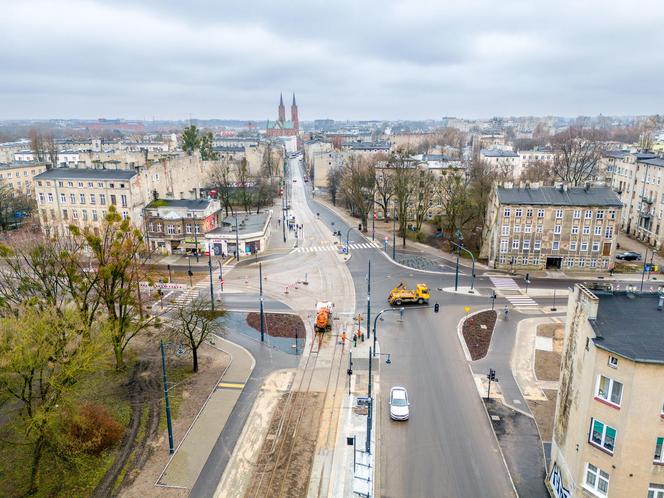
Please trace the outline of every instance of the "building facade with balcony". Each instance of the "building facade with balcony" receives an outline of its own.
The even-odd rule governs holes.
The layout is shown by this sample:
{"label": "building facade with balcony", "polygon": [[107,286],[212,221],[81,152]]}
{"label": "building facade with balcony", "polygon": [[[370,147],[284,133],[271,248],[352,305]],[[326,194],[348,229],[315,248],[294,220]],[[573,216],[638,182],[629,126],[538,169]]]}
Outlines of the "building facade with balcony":
{"label": "building facade with balcony", "polygon": [[150,249],[163,254],[194,254],[198,251],[200,253],[206,251],[205,234],[219,226],[220,204],[218,200],[198,199],[194,200],[184,199],[157,199],[149,203],[143,210],[144,228],[146,235],[146,240]]}
{"label": "building facade with balcony", "polygon": [[662,324],[664,295],[657,291],[644,294],[623,291],[597,296],[581,285],[576,285],[569,299],[561,364],[560,383],[555,414],[550,462],[546,482],[553,497],[560,498],[582,497],[624,497],[659,498],[664,495],[664,343],[662,339]]}
{"label": "building facade with balcony", "polygon": [[480,258],[486,258],[491,267],[502,269],[585,271],[606,271],[611,268],[616,246],[616,231],[622,205],[616,193],[608,187],[542,187],[534,183],[524,188],[512,188],[510,184],[496,187],[491,196],[485,222]]}

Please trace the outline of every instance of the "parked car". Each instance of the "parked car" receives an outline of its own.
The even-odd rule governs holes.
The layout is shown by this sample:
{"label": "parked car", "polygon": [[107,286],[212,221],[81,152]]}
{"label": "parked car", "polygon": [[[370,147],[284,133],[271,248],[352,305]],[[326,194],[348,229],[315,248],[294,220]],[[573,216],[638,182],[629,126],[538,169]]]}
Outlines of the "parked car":
{"label": "parked car", "polygon": [[620,254],[616,255],[616,259],[626,261],[634,261],[641,260],[641,254],[636,252],[631,251],[627,251]]}
{"label": "parked car", "polygon": [[407,420],[409,417],[409,404],[407,390],[403,387],[398,386],[391,388],[389,401],[390,409],[390,415],[391,419],[401,421]]}

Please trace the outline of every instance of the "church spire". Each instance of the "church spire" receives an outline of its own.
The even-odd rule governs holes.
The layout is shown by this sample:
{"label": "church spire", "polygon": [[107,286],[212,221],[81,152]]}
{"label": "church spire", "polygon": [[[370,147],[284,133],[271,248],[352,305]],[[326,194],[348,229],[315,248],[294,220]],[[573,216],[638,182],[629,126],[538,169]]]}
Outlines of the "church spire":
{"label": "church spire", "polygon": [[298,108],[296,102],[295,95],[293,92],[293,96],[291,108],[291,117],[292,125],[295,130],[299,130],[299,125]]}
{"label": "church spire", "polygon": [[292,107],[296,107],[297,106],[295,97],[295,93],[293,93],[292,106]]}
{"label": "church spire", "polygon": [[286,121],[285,116],[285,107],[283,101],[283,96],[284,95],[280,94],[280,102],[278,112],[278,121],[283,124]]}

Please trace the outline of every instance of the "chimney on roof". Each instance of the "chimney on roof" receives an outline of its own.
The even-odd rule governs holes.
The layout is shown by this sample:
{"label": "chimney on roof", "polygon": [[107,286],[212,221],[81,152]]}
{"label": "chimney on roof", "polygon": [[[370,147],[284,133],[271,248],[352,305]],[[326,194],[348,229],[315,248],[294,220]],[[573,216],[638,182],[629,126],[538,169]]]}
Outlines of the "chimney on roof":
{"label": "chimney on roof", "polygon": [[591,186],[591,182],[587,181],[586,183],[585,181],[584,191],[587,192],[589,191]]}

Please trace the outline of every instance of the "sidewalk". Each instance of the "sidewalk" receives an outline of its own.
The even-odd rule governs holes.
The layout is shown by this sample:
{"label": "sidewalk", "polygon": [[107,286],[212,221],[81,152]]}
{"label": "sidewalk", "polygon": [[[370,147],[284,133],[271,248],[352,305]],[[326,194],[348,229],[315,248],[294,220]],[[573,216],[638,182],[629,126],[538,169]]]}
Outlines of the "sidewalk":
{"label": "sidewalk", "polygon": [[174,487],[191,489],[206,462],[219,435],[222,431],[255,365],[255,361],[252,355],[244,348],[217,336],[215,340],[219,348],[231,356],[231,362],[217,384],[174,453],[156,484],[157,486]]}

